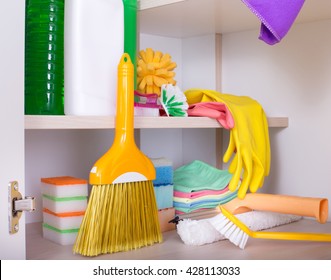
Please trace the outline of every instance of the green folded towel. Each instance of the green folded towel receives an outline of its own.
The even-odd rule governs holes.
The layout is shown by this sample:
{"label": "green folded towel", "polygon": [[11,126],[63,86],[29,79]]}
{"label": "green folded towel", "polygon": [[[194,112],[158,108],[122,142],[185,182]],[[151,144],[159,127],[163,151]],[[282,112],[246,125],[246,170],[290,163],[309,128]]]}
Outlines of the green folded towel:
{"label": "green folded towel", "polygon": [[192,192],[204,190],[221,190],[227,187],[233,175],[226,170],[221,170],[207,164],[198,160],[196,160],[188,164],[180,167],[174,171],[174,190],[178,191],[187,192]]}

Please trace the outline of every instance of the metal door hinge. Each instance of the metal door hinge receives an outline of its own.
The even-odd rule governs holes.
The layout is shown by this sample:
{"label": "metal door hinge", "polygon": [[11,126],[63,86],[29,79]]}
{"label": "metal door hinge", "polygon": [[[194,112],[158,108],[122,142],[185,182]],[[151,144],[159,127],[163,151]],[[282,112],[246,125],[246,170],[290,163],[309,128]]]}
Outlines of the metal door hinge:
{"label": "metal door hinge", "polygon": [[8,206],[9,214],[8,212],[9,226],[9,233],[13,234],[19,231],[19,220],[21,216],[23,211],[27,211],[31,212],[35,210],[35,201],[34,197],[26,197],[23,199],[21,194],[18,190],[18,181],[14,181],[9,183],[8,189]]}

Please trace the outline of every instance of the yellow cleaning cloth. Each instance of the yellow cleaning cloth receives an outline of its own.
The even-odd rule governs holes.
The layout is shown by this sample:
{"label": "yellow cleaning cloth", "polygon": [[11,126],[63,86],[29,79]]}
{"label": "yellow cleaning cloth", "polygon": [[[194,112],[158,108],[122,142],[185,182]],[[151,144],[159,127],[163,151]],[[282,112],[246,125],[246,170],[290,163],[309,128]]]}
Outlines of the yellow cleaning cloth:
{"label": "yellow cleaning cloth", "polygon": [[252,192],[256,192],[259,188],[263,186],[265,176],[268,176],[270,168],[270,146],[267,119],[263,109],[259,103],[251,98],[246,96],[238,96],[227,94],[222,94],[216,91],[203,89],[189,89],[185,93],[189,105],[201,102],[219,102],[223,103],[227,106],[231,113],[235,123],[234,127],[230,131],[230,138],[228,147],[223,157],[223,161],[227,162],[232,158],[229,168],[229,172],[234,174],[229,184],[230,191],[235,191],[242,175],[242,181],[238,193],[238,197],[243,199],[247,193],[248,189]]}

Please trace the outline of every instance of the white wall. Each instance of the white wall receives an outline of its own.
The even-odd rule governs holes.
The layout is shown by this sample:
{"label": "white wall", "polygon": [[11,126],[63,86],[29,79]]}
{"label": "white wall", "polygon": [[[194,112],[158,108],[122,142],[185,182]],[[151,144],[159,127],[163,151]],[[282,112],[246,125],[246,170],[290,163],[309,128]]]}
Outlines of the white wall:
{"label": "white wall", "polygon": [[182,41],[182,61],[183,65],[182,67],[183,71],[182,75],[183,79],[183,89],[186,90],[190,88],[210,88],[215,89],[216,83],[216,77],[215,73],[216,69],[216,54],[215,50],[216,42],[216,38],[214,34],[209,35],[205,35],[197,37],[185,38]]}
{"label": "white wall", "polygon": [[40,179],[43,177],[68,176],[72,176],[80,178],[88,179],[90,170],[96,160],[102,156],[106,152],[113,142],[113,131],[107,130],[99,130],[26,130],[25,133],[25,194],[36,198],[36,211],[31,213],[26,213],[26,219],[27,223],[42,221],[42,207],[41,186]]}
{"label": "white wall", "polygon": [[[183,79],[183,91],[192,88],[201,88],[216,89],[216,53],[215,49],[216,43],[216,39],[215,34],[210,34],[197,37],[185,38],[182,41],[182,55],[183,71],[182,75]],[[216,138],[215,129],[210,129],[203,128],[199,129],[183,129],[183,165],[197,159],[205,162],[215,167],[217,159],[216,150]]]}
{"label": "white wall", "polygon": [[258,30],[223,35],[223,42],[222,87],[224,92],[240,95],[248,95],[258,100],[262,104],[268,116],[289,116],[289,127],[285,129],[271,129],[272,159],[271,172],[263,191],[286,194],[331,198],[330,174],[331,142],[331,131],[329,123],[331,119],[331,37],[329,36],[331,28],[331,20],[306,24],[299,24],[293,27],[281,43],[274,46],[269,46],[257,39]]}
{"label": "white wall", "polygon": [[[175,69],[177,84],[183,91],[189,88],[196,87],[202,87],[215,89],[216,84],[215,71],[215,35],[209,35],[198,37],[182,39],[172,38],[141,34],[140,39],[140,49],[144,49],[148,47],[168,53],[172,56],[172,60],[179,66]],[[153,158],[162,157],[166,157],[172,160],[175,168],[176,168],[193,160],[198,159],[213,165],[216,165],[215,142],[215,131],[211,129],[145,129],[141,130],[140,139],[141,149],[149,156]]]}

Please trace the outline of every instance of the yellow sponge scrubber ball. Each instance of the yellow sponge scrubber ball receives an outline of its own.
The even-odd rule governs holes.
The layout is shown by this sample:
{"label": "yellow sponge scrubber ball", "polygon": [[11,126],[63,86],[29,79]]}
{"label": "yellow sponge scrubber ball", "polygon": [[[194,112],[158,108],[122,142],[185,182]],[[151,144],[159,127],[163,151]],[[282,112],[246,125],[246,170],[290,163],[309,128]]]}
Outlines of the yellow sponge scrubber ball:
{"label": "yellow sponge scrubber ball", "polygon": [[164,54],[159,51],[153,51],[150,47],[145,50],[141,50],[139,53],[137,65],[137,75],[138,91],[145,93],[157,93],[159,96],[161,91],[161,86],[164,84],[169,84],[176,85],[176,81],[173,79],[175,75],[173,71],[177,66],[177,64],[171,60],[171,56],[168,54]]}

